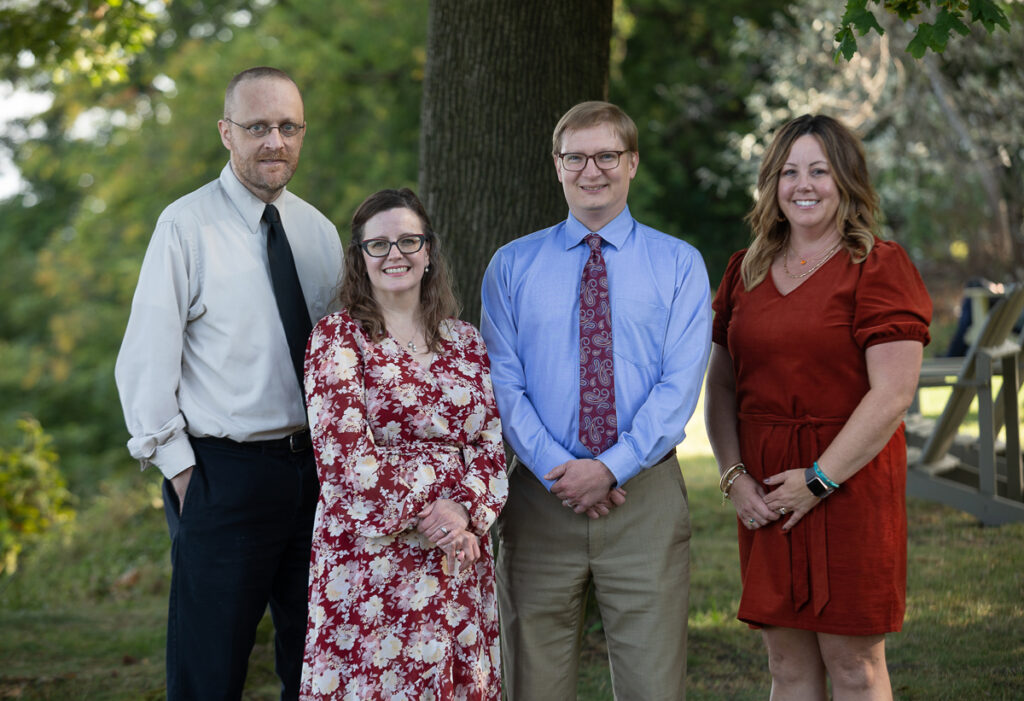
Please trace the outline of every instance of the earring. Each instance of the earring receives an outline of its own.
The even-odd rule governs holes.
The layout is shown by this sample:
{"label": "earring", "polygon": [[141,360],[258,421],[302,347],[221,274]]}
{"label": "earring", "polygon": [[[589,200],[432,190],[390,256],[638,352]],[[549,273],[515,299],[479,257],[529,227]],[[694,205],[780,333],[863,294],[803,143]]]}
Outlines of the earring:
{"label": "earring", "polygon": [[430,267],[429,263],[428,263],[425,268],[424,271],[425,274],[430,272]]}

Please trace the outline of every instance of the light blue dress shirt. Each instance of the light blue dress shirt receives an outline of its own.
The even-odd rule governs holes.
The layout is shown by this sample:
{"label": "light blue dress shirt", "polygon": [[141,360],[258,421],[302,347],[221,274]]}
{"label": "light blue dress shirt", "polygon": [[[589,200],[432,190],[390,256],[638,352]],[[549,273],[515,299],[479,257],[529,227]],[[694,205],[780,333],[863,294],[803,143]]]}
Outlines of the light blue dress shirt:
{"label": "light blue dress shirt", "polygon": [[[602,251],[608,271],[612,313],[615,398],[619,435],[616,443],[597,457],[612,471],[620,487],[645,468],[651,467],[683,440],[685,426],[696,405],[710,349],[711,310],[708,277],[702,258],[693,246],[634,221],[627,208],[598,232],[604,240]],[[571,215],[565,222],[510,242],[495,253],[483,278],[481,330],[490,356],[494,388],[505,438],[518,456],[549,489],[553,483],[542,476],[567,460],[593,457],[579,441],[579,291],[582,271],[590,250],[584,240],[589,230]]]}

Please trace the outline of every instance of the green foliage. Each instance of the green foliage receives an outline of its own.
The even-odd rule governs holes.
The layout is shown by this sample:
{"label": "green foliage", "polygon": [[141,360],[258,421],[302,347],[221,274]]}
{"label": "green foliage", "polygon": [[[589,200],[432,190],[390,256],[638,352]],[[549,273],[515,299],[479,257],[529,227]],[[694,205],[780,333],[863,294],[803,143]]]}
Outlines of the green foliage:
{"label": "green foliage", "polygon": [[27,411],[40,419],[53,434],[73,491],[90,493],[102,479],[134,469],[124,446],[128,439],[113,378],[113,367],[145,248],[160,211],[175,199],[217,177],[228,157],[217,133],[224,89],[233,73],[253,65],[280,65],[303,89],[308,127],[300,166],[289,188],[321,209],[343,231],[357,204],[376,188],[415,185],[426,10],[425,3],[382,3],[366,0],[339,5],[328,0],[269,6],[258,2],[248,14],[228,11],[242,3],[173,2],[159,27],[160,43],[133,62],[128,83],[96,90],[83,79],[62,85],[49,112],[22,125],[34,137],[14,143],[15,157],[30,192],[0,204],[0,255],[0,288],[11,303],[0,308],[0,425]]}
{"label": "green foliage", "polygon": [[955,31],[961,35],[967,35],[971,32],[969,28],[961,19],[961,15],[944,8],[939,11],[935,24],[921,22],[914,37],[907,48],[908,52],[916,58],[921,59],[928,49],[941,54],[945,49],[951,32]]}
{"label": "green foliage", "polygon": [[127,79],[129,63],[152,44],[157,36],[154,27],[157,18],[147,9],[153,4],[144,0],[91,0],[71,3],[60,0],[37,0],[33,2],[9,2],[0,7],[0,44],[5,48],[0,54],[0,75],[10,78],[22,72],[19,62],[22,52],[32,55],[35,62],[34,68],[48,72],[56,83],[62,83],[75,75],[83,75],[94,85],[122,82]]}
{"label": "green foliage", "polygon": [[[913,37],[907,46],[907,51],[918,60],[930,49],[937,54],[945,50],[952,31],[964,36],[970,35],[970,27],[964,22],[965,14],[969,9],[971,23],[980,24],[991,34],[997,26],[1009,32],[1010,21],[1001,7],[993,0],[848,0],[841,22],[834,35],[837,46],[834,52],[834,58],[837,63],[842,56],[849,62],[858,50],[856,35],[863,36],[872,30],[881,35],[885,32],[868,5],[869,1],[875,4],[882,4],[885,11],[894,15],[904,22],[918,22]],[[934,8],[937,14],[934,23],[926,22],[921,18]]]}
{"label": "green foliage", "polygon": [[20,569],[0,590],[0,608],[23,610],[44,610],[62,606],[70,601],[89,606],[142,600],[152,595],[166,596],[170,579],[169,540],[164,516],[160,476],[148,473],[121,476],[101,484],[77,512],[74,522],[61,538],[49,538],[25,554]]}
{"label": "green foliage", "polygon": [[[849,62],[833,63],[825,40],[842,21],[837,7],[829,0],[804,0],[801,11],[815,20],[797,25],[780,18],[768,29],[743,22],[736,34],[737,49],[759,51],[768,68],[747,93],[746,106],[756,116],[754,129],[736,132],[730,141],[734,178],[751,184],[763,150],[780,124],[802,113],[827,113],[844,121],[862,136],[873,182],[881,198],[883,236],[897,240],[909,251],[936,297],[936,313],[948,313],[939,304],[944,285],[959,298],[959,286],[970,274],[1006,279],[1021,262],[1007,232],[1019,228],[1024,207],[1024,155],[1018,137],[1024,127],[1024,66],[1018,58],[1024,50],[1024,34],[1018,31],[989,34],[974,26],[972,40],[952,42],[943,54],[917,60],[891,48],[910,41],[912,30],[893,22],[884,36],[872,35],[862,42],[861,51]],[[1017,3],[1006,8],[1015,26],[1024,20],[1024,5]]]}
{"label": "green foliage", "polygon": [[72,499],[57,465],[58,456],[50,446],[51,440],[44,432],[37,420],[27,418],[18,421],[18,429],[22,434],[21,443],[9,449],[0,448],[0,574],[12,575],[17,569],[19,556],[25,548],[36,543],[48,532],[66,526],[74,517],[74,511],[71,507]]}
{"label": "green foliage", "polygon": [[777,11],[786,17],[787,0],[723,0],[713,3],[695,3],[682,0],[632,0],[625,5],[631,15],[624,59],[611,74],[610,99],[624,108],[637,122],[640,133],[640,167],[630,191],[630,210],[638,220],[696,245],[705,259],[713,286],[718,284],[730,255],[749,241],[749,230],[742,221],[751,204],[749,181],[722,155],[729,150],[731,132],[748,133],[754,126],[754,115],[744,100],[768,68],[760,46],[736,49],[737,25],[742,20],[756,27],[772,21]]}

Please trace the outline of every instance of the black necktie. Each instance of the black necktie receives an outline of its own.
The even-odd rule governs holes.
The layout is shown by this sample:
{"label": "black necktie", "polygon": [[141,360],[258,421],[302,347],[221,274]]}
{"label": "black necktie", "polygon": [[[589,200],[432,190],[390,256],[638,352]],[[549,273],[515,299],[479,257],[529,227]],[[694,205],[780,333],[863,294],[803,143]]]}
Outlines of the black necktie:
{"label": "black necktie", "polygon": [[270,274],[279,314],[284,328],[293,364],[300,387],[303,387],[303,364],[307,342],[312,329],[309,313],[299,281],[291,249],[275,205],[267,204],[262,218],[268,222],[267,246]]}

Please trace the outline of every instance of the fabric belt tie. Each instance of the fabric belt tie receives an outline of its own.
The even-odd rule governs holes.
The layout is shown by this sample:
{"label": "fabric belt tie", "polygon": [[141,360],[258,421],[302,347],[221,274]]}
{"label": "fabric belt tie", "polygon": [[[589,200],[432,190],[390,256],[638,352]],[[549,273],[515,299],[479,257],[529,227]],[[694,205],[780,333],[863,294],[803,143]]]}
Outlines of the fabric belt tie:
{"label": "fabric belt tie", "polygon": [[[810,602],[816,615],[820,615],[830,598],[828,575],[828,560],[827,520],[829,499],[825,499],[804,516],[798,524],[788,532],[791,583],[794,611],[798,611]],[[790,469],[809,467],[820,454],[824,442],[819,434],[822,429],[840,427],[846,423],[846,418],[790,417],[740,412],[738,416],[741,422],[778,427],[788,430],[788,435],[779,438],[788,446],[784,464]]]}

